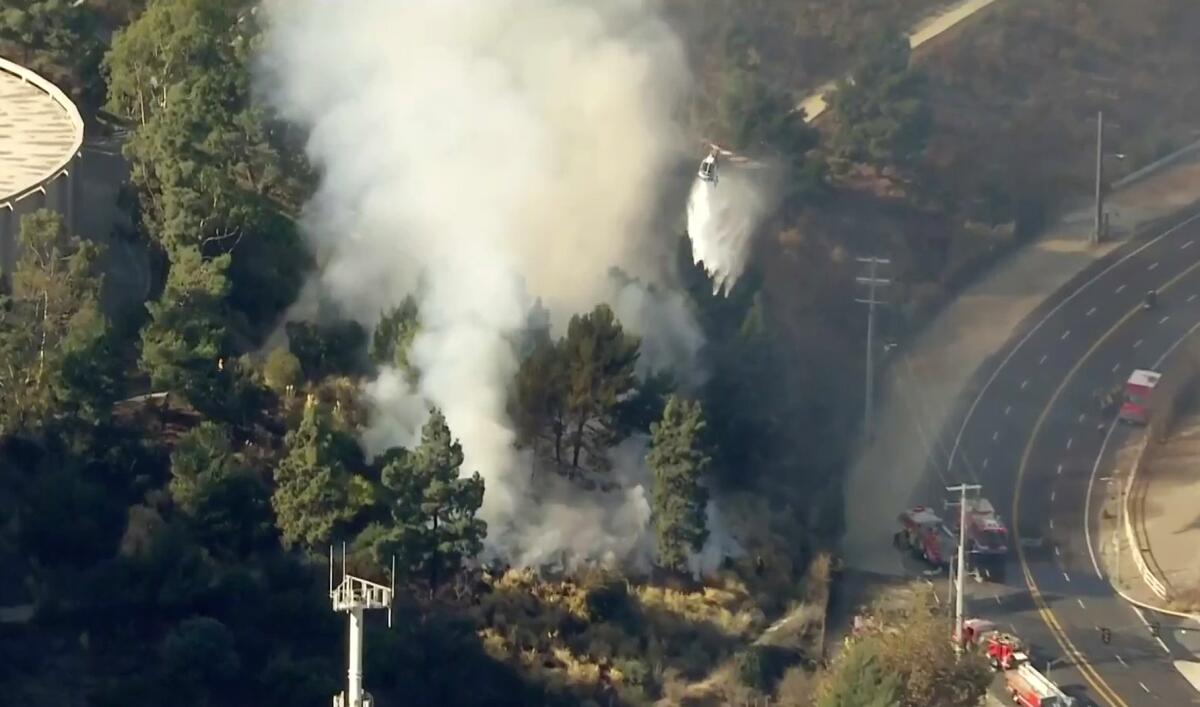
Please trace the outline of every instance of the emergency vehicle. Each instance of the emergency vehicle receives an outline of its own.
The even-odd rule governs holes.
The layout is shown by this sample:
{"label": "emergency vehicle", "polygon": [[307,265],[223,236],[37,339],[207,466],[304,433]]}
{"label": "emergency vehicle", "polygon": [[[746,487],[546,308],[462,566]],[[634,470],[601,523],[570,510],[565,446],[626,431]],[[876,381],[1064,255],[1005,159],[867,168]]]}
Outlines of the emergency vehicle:
{"label": "emergency vehicle", "polygon": [[1149,423],[1150,409],[1150,402],[1153,391],[1161,379],[1161,374],[1150,370],[1139,369],[1132,372],[1127,381],[1124,388],[1124,400],[1120,408],[1118,416],[1120,420],[1134,424],[1143,425]]}
{"label": "emergency vehicle", "polygon": [[895,546],[909,549],[913,555],[938,568],[943,568],[948,566],[956,550],[956,542],[943,522],[929,507],[918,506],[901,513],[897,518],[901,528],[892,536]]}
{"label": "emergency vehicle", "polygon": [[1015,669],[1004,673],[1006,688],[1015,704],[1025,707],[1077,707],[1078,703],[1074,698],[1065,695],[1058,686],[1028,663],[1023,663]]}
{"label": "emergency vehicle", "polygon": [[999,630],[995,623],[982,619],[976,618],[964,621],[962,635],[964,646],[976,649],[986,658],[993,669],[997,671],[1011,670],[1028,661],[1028,654],[1019,638],[1011,634]]}
{"label": "emergency vehicle", "polygon": [[[1008,550],[1008,531],[991,503],[984,497],[966,499],[966,530],[964,534],[967,552],[970,553],[971,566],[982,577],[989,579],[1002,579],[1007,560]],[[957,521],[953,530],[958,533]]]}

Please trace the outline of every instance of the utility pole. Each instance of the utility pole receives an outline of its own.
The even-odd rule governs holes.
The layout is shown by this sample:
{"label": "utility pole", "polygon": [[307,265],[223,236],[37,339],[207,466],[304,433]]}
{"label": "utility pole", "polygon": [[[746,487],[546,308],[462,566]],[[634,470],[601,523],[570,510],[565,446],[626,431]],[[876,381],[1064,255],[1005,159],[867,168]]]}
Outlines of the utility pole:
{"label": "utility pole", "polygon": [[890,259],[871,257],[856,260],[867,265],[868,275],[855,278],[858,283],[867,285],[868,295],[866,299],[856,299],[856,302],[868,304],[868,322],[866,344],[865,393],[863,430],[865,439],[871,439],[873,435],[874,359],[875,306],[882,303],[876,299],[876,288],[890,285],[890,280],[876,277],[878,265],[890,265]]}
{"label": "utility pole", "polygon": [[958,503],[960,517],[959,522],[958,547],[955,588],[955,620],[954,633],[956,653],[961,654],[963,649],[962,638],[964,603],[965,549],[966,515],[966,503],[968,491],[978,491],[982,487],[977,484],[960,484],[946,487],[946,491],[960,493],[960,499]]}
{"label": "utility pole", "polygon": [[1097,117],[1096,163],[1095,204],[1095,222],[1092,243],[1097,244],[1103,239],[1105,222],[1103,201],[1104,197],[1104,171],[1103,167],[1104,131],[1103,112],[1099,111]]}

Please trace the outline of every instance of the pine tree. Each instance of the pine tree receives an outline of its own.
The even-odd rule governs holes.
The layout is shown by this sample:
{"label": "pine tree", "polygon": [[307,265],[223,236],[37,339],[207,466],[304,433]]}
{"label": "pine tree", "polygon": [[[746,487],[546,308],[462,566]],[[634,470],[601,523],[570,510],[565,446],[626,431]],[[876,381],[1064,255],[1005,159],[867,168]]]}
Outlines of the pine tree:
{"label": "pine tree", "polygon": [[420,328],[419,313],[415,299],[409,294],[400,305],[384,313],[376,326],[369,348],[369,357],[378,366],[393,366],[402,371],[409,383],[416,383],[417,371],[409,359],[409,353],[413,342]]}
{"label": "pine tree", "polygon": [[360,510],[372,503],[372,490],[366,479],[353,473],[349,468],[349,458],[356,446],[334,427],[327,413],[310,396],[300,426],[286,437],[288,452],[275,471],[276,486],[271,500],[285,546],[321,547],[331,540],[339,526],[355,518]]}
{"label": "pine tree", "polygon": [[605,469],[607,448],[619,439],[616,415],[620,402],[636,388],[635,368],[639,355],[640,339],[626,333],[608,305],[598,305],[590,314],[573,317],[569,323],[567,335],[560,345],[566,369],[566,436],[570,446],[572,470],[578,470],[585,459],[582,452],[587,451],[592,467]]}
{"label": "pine tree", "polygon": [[702,438],[706,425],[699,402],[689,402],[672,395],[664,408],[662,420],[651,425],[652,445],[647,460],[654,477],[652,501],[659,565],[679,572],[685,569],[690,552],[699,551],[708,537],[706,511],[708,494],[701,481],[711,461],[702,449]]}
{"label": "pine tree", "polygon": [[484,483],[478,471],[467,477],[461,474],[463,455],[460,443],[454,439],[442,413],[435,408],[423,429],[421,442],[415,450],[394,449],[386,453],[382,476],[383,485],[392,493],[391,504],[392,523],[376,542],[376,552],[381,562],[394,554],[402,570],[411,577],[425,577],[432,594],[446,577],[458,571],[463,560],[475,556],[482,548],[482,541],[487,531],[487,523],[475,517],[483,501]]}

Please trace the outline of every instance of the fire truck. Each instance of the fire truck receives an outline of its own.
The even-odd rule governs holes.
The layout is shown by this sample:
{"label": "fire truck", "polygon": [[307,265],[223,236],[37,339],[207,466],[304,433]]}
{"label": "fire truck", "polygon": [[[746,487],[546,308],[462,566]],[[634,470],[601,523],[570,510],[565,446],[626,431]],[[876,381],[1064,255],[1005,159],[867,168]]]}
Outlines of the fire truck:
{"label": "fire truck", "polygon": [[[991,503],[985,497],[966,499],[966,531],[964,535],[967,550],[970,554],[971,568],[983,578],[1002,581],[1007,560],[1008,550],[1008,531]],[[957,521],[953,531],[958,532]]]}
{"label": "fire truck", "polygon": [[1000,631],[993,622],[977,618],[964,621],[962,634],[963,646],[973,648],[983,654],[993,669],[997,671],[1011,670],[1029,661],[1028,654],[1019,638],[1011,634]]}
{"label": "fire truck", "polygon": [[957,546],[954,538],[948,530],[940,517],[927,507],[917,506],[901,513],[898,517],[900,528],[893,536],[894,543],[897,547],[906,548],[915,556],[939,569],[947,567],[953,558]]}
{"label": "fire truck", "polygon": [[1124,388],[1124,398],[1118,414],[1119,419],[1132,424],[1143,425],[1148,423],[1151,409],[1150,402],[1153,391],[1161,379],[1161,374],[1150,370],[1137,369],[1133,371],[1128,378]]}
{"label": "fire truck", "polygon": [[1015,704],[1025,707],[1079,707],[1075,699],[1064,694],[1059,687],[1028,663],[1023,663],[1015,669],[1004,673],[1006,688]]}

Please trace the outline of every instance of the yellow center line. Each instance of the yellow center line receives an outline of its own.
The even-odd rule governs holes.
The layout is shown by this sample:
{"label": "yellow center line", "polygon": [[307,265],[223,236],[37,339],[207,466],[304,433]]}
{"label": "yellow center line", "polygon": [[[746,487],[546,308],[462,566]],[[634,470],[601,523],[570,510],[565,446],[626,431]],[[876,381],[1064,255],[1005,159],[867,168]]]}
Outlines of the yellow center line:
{"label": "yellow center line", "polygon": [[[1094,691],[1099,694],[1110,707],[1128,707],[1127,703],[1106,683],[1071,641],[1044,599],[1033,577],[1027,562],[1022,544],[1017,542],[1018,560],[1031,595],[1039,614],[1065,653],[1072,658],[1076,666]],[[1022,484],[1034,443],[1050,411],[1066,387],[1072,380],[1086,361],[1122,326],[1141,309],[1140,303],[1128,312],[1096,341],[1091,347],[1075,364],[1057,388],[1037,419],[1024,451],[1018,468],[1012,508],[1013,532],[1017,538],[1021,538],[1019,506]],[[1168,289],[1200,266],[1199,260],[1160,287],[1160,291]]]}

